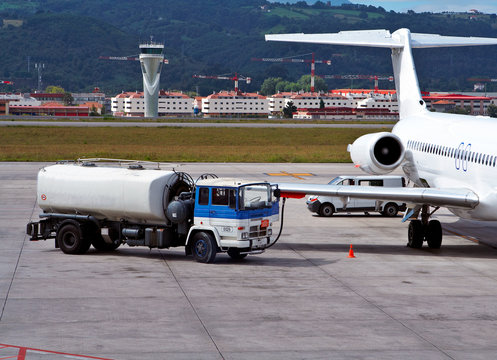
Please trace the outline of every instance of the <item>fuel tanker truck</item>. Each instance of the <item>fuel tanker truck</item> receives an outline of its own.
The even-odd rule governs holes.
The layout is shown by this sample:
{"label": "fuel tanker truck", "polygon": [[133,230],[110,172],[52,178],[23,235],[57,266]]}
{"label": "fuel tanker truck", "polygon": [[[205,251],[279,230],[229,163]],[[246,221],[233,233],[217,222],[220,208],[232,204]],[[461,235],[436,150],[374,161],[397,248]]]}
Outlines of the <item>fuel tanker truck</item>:
{"label": "fuel tanker truck", "polygon": [[194,182],[191,176],[183,172],[144,168],[141,164],[128,164],[124,166],[112,166],[80,161],[74,162],[64,162],[42,168],[38,173],[37,188],[37,201],[41,209],[40,220],[27,224],[27,233],[32,241],[55,239],[55,246],[67,254],[84,254],[91,246],[100,251],[113,251],[123,244],[161,249],[184,246],[187,255],[191,255],[199,262],[212,263],[218,252],[225,252],[232,258],[241,259],[250,254],[260,254],[277,240],[273,236],[273,226],[279,219],[279,204],[278,189],[265,182],[256,182],[230,178],[218,178],[214,175],[202,176]]}

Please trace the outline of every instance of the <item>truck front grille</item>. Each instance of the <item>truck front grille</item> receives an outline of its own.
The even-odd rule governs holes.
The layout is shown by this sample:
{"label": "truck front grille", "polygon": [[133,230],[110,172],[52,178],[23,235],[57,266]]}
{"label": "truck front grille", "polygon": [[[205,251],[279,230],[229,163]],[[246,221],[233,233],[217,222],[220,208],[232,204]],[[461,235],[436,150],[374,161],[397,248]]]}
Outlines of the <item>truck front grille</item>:
{"label": "truck front grille", "polygon": [[250,229],[249,236],[250,238],[261,237],[266,236],[267,232],[267,228],[260,229],[260,226],[251,226]]}

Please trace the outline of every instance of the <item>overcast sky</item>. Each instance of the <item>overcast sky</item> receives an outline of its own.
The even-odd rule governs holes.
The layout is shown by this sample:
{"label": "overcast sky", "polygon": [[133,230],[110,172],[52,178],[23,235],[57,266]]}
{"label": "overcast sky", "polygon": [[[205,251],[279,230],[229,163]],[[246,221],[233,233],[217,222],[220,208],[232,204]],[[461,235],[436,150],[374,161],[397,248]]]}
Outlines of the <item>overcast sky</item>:
{"label": "overcast sky", "polygon": [[361,4],[377,6],[381,6],[387,10],[393,10],[397,12],[405,12],[408,10],[413,10],[416,12],[441,12],[445,11],[466,12],[472,9],[475,9],[485,13],[497,13],[497,1],[491,0],[486,1],[482,0],[413,0],[350,0],[351,2]]}

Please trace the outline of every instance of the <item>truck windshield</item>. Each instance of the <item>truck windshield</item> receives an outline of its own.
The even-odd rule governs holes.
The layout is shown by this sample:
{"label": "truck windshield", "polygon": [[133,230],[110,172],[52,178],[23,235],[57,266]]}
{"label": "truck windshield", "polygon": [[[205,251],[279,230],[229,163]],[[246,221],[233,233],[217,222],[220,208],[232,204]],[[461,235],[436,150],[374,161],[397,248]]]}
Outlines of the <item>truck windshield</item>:
{"label": "truck windshield", "polygon": [[271,188],[269,184],[258,184],[254,185],[249,185],[240,187],[239,196],[239,206],[240,210],[259,209],[273,206],[272,205],[271,198]]}

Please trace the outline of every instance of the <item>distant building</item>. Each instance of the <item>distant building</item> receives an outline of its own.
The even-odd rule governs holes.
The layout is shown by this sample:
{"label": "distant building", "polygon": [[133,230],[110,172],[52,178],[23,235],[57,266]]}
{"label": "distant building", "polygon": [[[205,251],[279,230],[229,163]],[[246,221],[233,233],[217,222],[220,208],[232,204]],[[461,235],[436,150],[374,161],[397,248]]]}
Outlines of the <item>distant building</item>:
{"label": "distant building", "polygon": [[64,103],[64,94],[60,93],[32,93],[29,95],[42,103],[42,104],[46,102],[58,102],[62,104]]}
{"label": "distant building", "polygon": [[[158,116],[191,116],[193,113],[193,99],[181,92],[169,92],[161,90],[158,95]],[[145,114],[145,101],[143,92],[124,92],[111,99],[111,109],[114,116],[124,116],[143,117]]]}
{"label": "distant building", "polygon": [[[272,114],[276,114],[282,111],[290,101],[299,109],[319,109],[322,103],[325,108],[344,109],[364,108],[365,109],[388,109],[389,113],[398,113],[398,103],[396,99],[396,94],[394,90],[349,89],[339,89],[324,93],[294,92],[286,92],[278,93],[268,97],[269,103],[269,109]],[[353,117],[357,116],[354,113]]]}
{"label": "distant building", "polygon": [[22,20],[15,20],[3,19],[3,28],[7,28],[9,26],[16,27],[20,27],[22,26],[24,21]]}
{"label": "distant building", "polygon": [[79,117],[89,117],[90,108],[83,106],[65,106],[56,102],[48,103],[38,106],[14,106],[16,105],[9,106],[9,111],[11,115],[21,115],[44,116],[56,116]]}
{"label": "distant building", "polygon": [[100,92],[93,92],[89,93],[71,93],[72,96],[74,100],[73,101],[74,104],[77,105],[83,104],[89,102],[95,102],[104,105],[105,103],[105,94]]}
{"label": "distant building", "polygon": [[318,108],[308,109],[298,109],[293,117],[294,119],[309,120],[389,120],[396,121],[399,117],[399,113],[386,108],[363,108],[355,107],[357,108],[349,107],[326,107],[322,109]]}
{"label": "distant building", "polygon": [[470,109],[470,114],[475,115],[487,115],[487,109],[490,104],[494,103],[495,99],[491,97],[483,96],[478,96],[459,94],[441,94],[434,93],[423,96],[423,99],[426,103],[428,109],[432,109],[436,111],[441,111],[445,112],[456,107],[462,107],[460,108],[469,107]]}
{"label": "distant building", "polygon": [[233,91],[220,91],[222,92],[212,94],[202,99],[202,112],[204,117],[219,116],[266,116],[269,114],[268,99],[264,96],[260,95],[257,93],[245,93]]}

